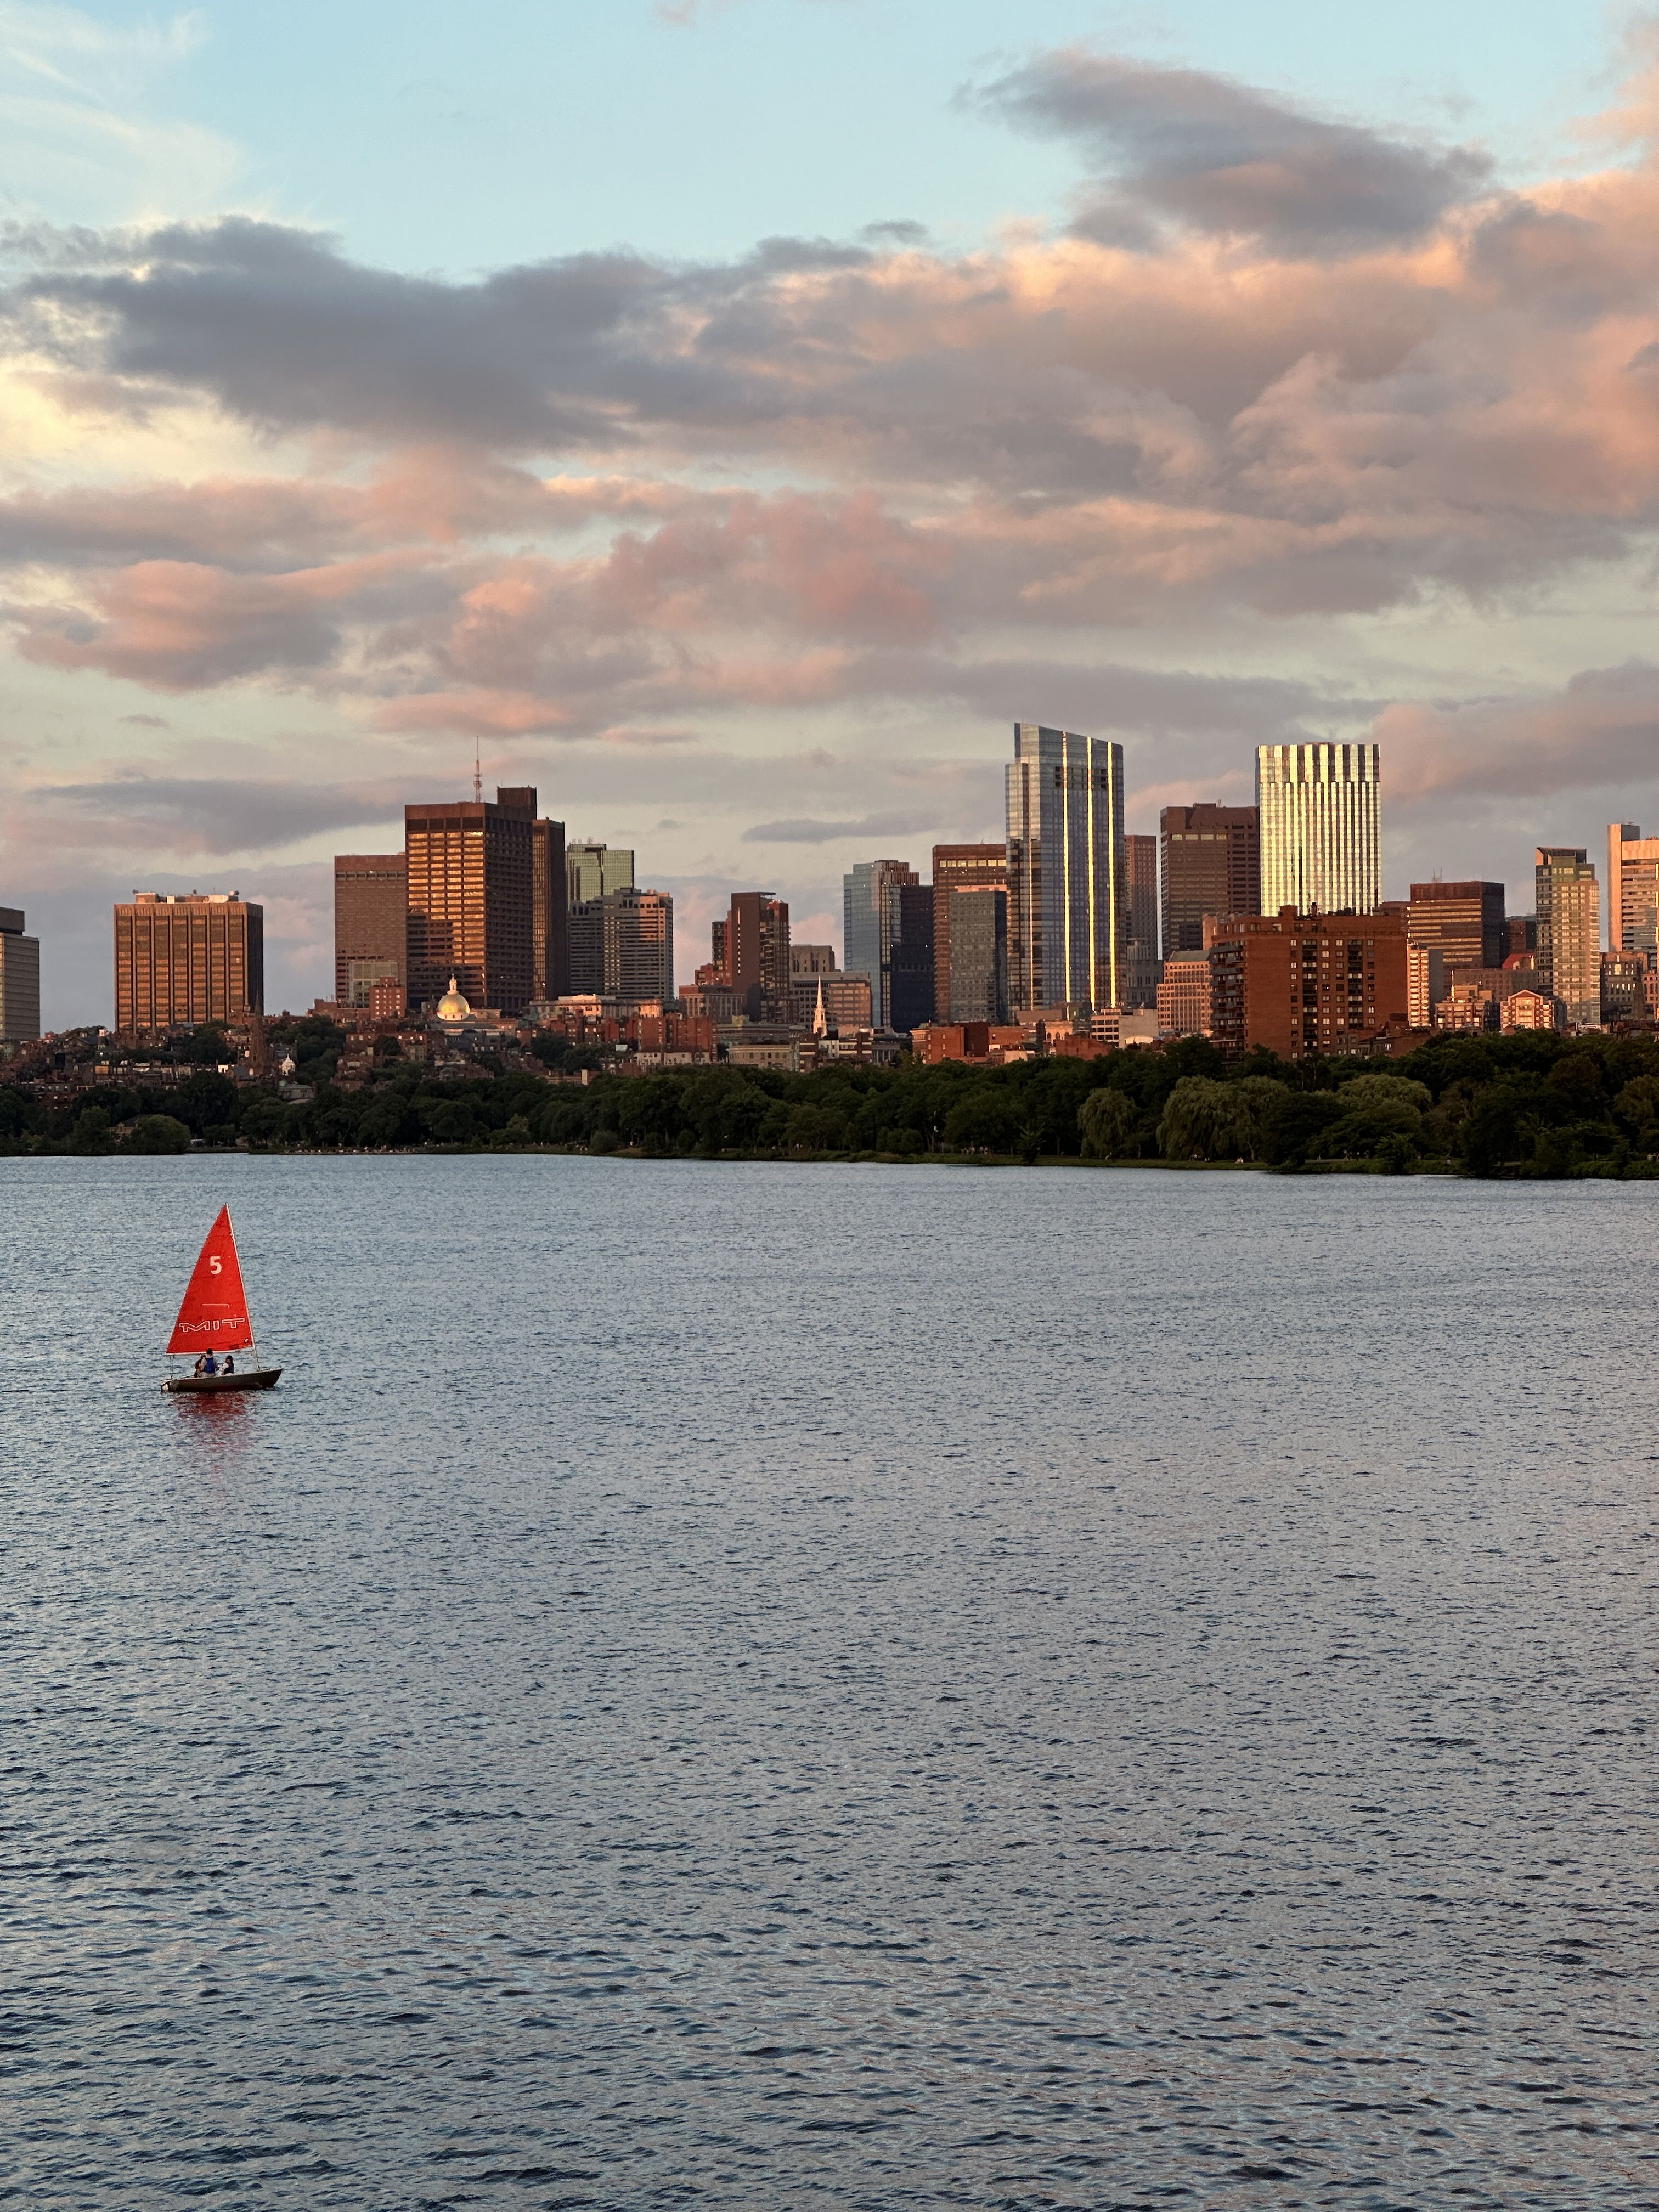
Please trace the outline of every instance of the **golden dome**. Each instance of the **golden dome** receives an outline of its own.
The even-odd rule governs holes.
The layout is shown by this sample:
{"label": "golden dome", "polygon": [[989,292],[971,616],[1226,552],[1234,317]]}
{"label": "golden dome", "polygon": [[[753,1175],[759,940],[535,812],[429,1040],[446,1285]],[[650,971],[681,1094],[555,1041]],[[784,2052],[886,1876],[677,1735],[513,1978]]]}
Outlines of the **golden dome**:
{"label": "golden dome", "polygon": [[435,1011],[435,1019],[445,1024],[458,1024],[469,1021],[473,1014],[469,1000],[457,989],[457,978],[452,974],[447,990],[439,1002]]}

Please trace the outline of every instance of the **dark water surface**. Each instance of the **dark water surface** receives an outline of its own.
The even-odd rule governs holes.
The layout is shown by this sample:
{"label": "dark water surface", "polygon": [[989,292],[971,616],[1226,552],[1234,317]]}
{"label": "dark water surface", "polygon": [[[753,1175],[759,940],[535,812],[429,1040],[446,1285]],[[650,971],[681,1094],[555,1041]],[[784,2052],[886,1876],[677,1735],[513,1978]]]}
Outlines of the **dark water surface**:
{"label": "dark water surface", "polygon": [[[1046,1170],[988,1172],[479,1158],[0,1162],[0,2202],[118,2210],[198,2201],[286,2207],[1649,2207],[1657,2204],[1654,1273],[1659,1189]],[[265,1400],[164,1399],[159,1352],[201,1233],[228,1196],[267,1346],[289,1373]]]}

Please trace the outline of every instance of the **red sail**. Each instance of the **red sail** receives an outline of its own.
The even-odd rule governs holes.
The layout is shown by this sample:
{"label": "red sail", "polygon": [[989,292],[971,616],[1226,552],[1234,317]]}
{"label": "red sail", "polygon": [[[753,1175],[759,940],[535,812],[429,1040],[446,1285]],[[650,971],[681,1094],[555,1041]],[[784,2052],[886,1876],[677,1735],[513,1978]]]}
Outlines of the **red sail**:
{"label": "red sail", "polygon": [[240,1349],[253,1344],[238,1257],[228,1207],[223,1207],[210,1230],[184,1297],[167,1349],[169,1353]]}

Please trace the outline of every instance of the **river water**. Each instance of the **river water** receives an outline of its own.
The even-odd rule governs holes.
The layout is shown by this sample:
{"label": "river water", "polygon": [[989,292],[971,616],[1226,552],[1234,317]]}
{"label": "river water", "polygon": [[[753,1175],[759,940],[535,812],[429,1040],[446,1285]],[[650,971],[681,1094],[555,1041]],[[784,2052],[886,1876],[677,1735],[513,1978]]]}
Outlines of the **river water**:
{"label": "river water", "polygon": [[[1653,1270],[1659,1187],[471,1157],[0,1163],[0,2202],[25,2207],[541,2208],[1650,2207],[1658,2203]],[[278,1391],[241,1401],[164,1398],[160,1351],[202,1233],[228,1198]]]}

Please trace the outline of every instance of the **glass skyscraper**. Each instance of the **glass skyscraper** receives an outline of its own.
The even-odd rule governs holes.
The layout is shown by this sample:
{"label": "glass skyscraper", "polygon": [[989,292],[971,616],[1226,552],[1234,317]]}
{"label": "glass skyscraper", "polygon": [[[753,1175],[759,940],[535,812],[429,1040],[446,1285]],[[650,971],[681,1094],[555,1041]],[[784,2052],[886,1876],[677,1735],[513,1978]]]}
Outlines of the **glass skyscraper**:
{"label": "glass skyscraper", "polygon": [[1313,742],[1261,745],[1256,750],[1256,792],[1260,828],[1261,911],[1271,915],[1289,906],[1302,913],[1374,912],[1381,900],[1379,748],[1374,744]]}
{"label": "glass skyscraper", "polygon": [[867,975],[871,988],[872,1023],[877,1029],[890,1028],[893,1022],[893,959],[895,948],[901,943],[906,920],[900,891],[919,886],[920,878],[910,865],[893,859],[858,864],[843,878],[844,919],[843,972]]}
{"label": "glass skyscraper", "polygon": [[1101,1007],[1122,1006],[1127,988],[1127,874],[1123,805],[1123,752],[1117,743],[1033,725],[1016,725],[1013,758],[1006,771],[1007,915],[1010,1002],[1014,1010],[1066,1004]]}

